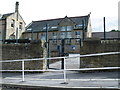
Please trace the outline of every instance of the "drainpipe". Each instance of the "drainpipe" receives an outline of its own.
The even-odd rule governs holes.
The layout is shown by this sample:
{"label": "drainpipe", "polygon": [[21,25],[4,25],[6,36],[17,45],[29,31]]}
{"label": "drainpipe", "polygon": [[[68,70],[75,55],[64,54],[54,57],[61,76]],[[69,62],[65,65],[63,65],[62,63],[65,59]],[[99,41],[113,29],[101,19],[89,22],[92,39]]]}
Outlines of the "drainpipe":
{"label": "drainpipe", "polygon": [[[15,7],[15,12],[17,13],[17,17],[16,15],[18,25],[19,25],[18,19],[19,7],[19,2],[16,2]],[[16,43],[18,43],[18,38],[19,32],[18,31],[18,27],[16,29]]]}
{"label": "drainpipe", "polygon": [[85,27],[84,22],[85,24],[84,20],[82,20],[83,28],[82,35],[83,33],[82,37],[83,35],[82,40],[86,39],[85,38]]}
{"label": "drainpipe", "polygon": [[[6,24],[7,20],[5,19],[3,20],[2,21],[2,26],[3,24],[2,29],[2,42],[4,45],[6,38],[6,32],[7,28]],[[4,27],[3,28],[3,26],[4,26]]]}
{"label": "drainpipe", "polygon": [[18,26],[16,29],[16,43],[18,43]]}

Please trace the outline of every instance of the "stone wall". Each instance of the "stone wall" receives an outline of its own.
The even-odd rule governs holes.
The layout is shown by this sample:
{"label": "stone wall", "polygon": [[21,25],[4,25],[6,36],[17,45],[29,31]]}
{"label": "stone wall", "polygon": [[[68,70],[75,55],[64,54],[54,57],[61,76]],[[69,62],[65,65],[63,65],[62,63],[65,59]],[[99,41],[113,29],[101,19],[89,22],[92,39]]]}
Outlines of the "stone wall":
{"label": "stone wall", "polygon": [[[2,58],[2,60],[10,60],[23,59],[40,58],[46,57],[46,50],[44,46],[45,45],[40,42],[38,43],[33,42],[35,43],[25,44],[3,44],[0,49],[1,52],[2,50],[2,54],[0,54]],[[102,53],[107,52],[113,52],[120,51],[119,46],[120,48],[120,41],[110,40],[98,40],[88,39],[90,40],[85,40],[83,43],[83,47],[79,49],[81,55],[88,54]],[[106,55],[104,56],[97,56],[87,57],[81,58],[81,63],[80,67],[83,68],[92,67],[96,67],[117,66],[119,65],[119,60],[118,55]],[[46,66],[46,60],[42,61],[26,61],[25,64],[25,69],[46,69],[45,64]],[[3,70],[10,69],[12,70],[15,69],[19,70],[22,69],[21,62],[13,62],[9,63],[2,63],[2,68]],[[59,53],[57,52],[52,52],[51,55],[51,57],[59,55]]]}
{"label": "stone wall", "polygon": [[[120,41],[116,40],[102,40],[88,39],[90,40],[86,40],[83,42],[83,46],[80,50],[80,54],[84,55],[85,54],[91,54],[100,53],[111,52],[115,52],[120,51],[119,46],[120,48]],[[119,57],[118,59],[119,54],[115,54],[117,55],[113,55],[97,56],[87,57],[81,58],[81,63],[80,67],[83,68],[85,68],[92,67],[90,68],[95,67],[113,67],[111,66],[115,67],[116,65],[116,68],[119,64]]]}
{"label": "stone wall", "polygon": [[[37,43],[25,44],[3,44],[2,47],[2,60],[10,60],[25,59],[40,58],[44,57],[45,56],[44,49],[41,45],[41,42]],[[44,59],[43,61],[25,61],[25,69],[43,69],[43,63]],[[22,66],[21,67],[21,62],[12,62],[8,63],[2,63],[2,69],[4,70],[11,69],[9,70],[17,69],[15,70],[20,70]]]}

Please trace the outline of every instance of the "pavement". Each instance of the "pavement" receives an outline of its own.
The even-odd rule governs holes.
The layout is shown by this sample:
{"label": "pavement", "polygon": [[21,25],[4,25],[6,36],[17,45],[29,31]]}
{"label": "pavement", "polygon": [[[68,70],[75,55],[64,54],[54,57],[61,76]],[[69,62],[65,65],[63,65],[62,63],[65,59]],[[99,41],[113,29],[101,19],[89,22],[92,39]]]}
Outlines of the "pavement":
{"label": "pavement", "polygon": [[1,81],[0,83],[4,85],[3,86],[17,87],[22,88],[39,88],[43,87],[50,88],[60,88],[64,89],[62,88],[71,89],[88,89],[92,88],[97,89],[120,89],[119,85],[118,81],[119,83],[118,77],[118,73],[117,71],[107,72],[88,72],[84,73],[75,71],[67,71],[67,84],[64,83],[63,74],[62,72],[53,72],[37,73],[26,73],[25,76],[25,81],[22,81],[22,77],[21,73],[3,73],[3,78],[2,76]]}
{"label": "pavement", "polygon": [[[87,89],[85,90],[92,89],[98,90],[101,89],[106,89],[111,90],[109,89],[115,90],[120,89],[119,77],[119,72],[115,70],[111,71],[99,71],[101,72],[95,71],[89,72],[67,71],[67,78],[65,82],[64,78],[64,74],[63,71],[59,71],[57,69],[61,69],[61,61],[59,61],[52,64],[50,64],[50,68],[56,68],[56,69],[57,71],[53,71],[41,73],[26,73],[25,71],[25,81],[22,81],[22,73],[2,73],[2,78],[1,76],[0,80],[1,78],[0,83],[4,89],[1,90],[18,90],[18,88],[23,88],[20,90],[52,90],[68,90],[66,89],[75,90],[80,90]],[[79,58],[77,58],[71,59],[73,58],[66,60],[66,65],[67,69],[79,69],[80,65],[80,63]],[[73,56],[72,54],[71,56]],[[11,88],[13,89],[10,89]]]}
{"label": "pavement", "polygon": [[[79,69],[80,67],[80,58],[78,57],[75,58],[75,56],[79,56],[81,54],[69,54],[69,57],[73,57],[74,55],[74,58],[68,58],[64,61],[66,61],[66,69]],[[63,62],[59,61],[54,63],[53,63],[49,65],[51,67],[49,68],[61,69],[61,63]]]}

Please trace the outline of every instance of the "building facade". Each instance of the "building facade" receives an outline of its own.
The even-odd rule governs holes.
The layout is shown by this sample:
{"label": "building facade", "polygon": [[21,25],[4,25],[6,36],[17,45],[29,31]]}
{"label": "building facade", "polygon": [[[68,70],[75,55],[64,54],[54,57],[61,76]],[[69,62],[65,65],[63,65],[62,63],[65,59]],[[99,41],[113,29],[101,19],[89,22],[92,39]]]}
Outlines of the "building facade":
{"label": "building facade", "polygon": [[0,39],[3,44],[5,41],[6,40],[21,39],[22,38],[22,34],[25,30],[25,22],[21,16],[19,12],[19,8],[18,10],[19,6],[19,2],[16,2],[15,8],[15,12],[6,14],[3,14],[0,19],[0,37],[1,35]]}
{"label": "building facade", "polygon": [[23,37],[24,39],[37,40],[41,39],[42,40],[46,40],[46,36],[47,37],[49,45],[49,49],[50,47],[51,51],[55,51],[60,50],[58,51],[62,50],[58,48],[61,48],[62,41],[60,41],[64,39],[64,45],[68,45],[64,47],[67,47],[65,51],[69,49],[67,48],[70,48],[69,51],[74,50],[74,47],[76,47],[76,50],[80,50],[78,49],[77,49],[80,43],[80,41],[85,39],[86,38],[90,38],[91,36],[91,29],[90,14],[89,14],[85,16],[69,17],[65,16],[64,18],[53,19],[47,20],[36,21],[32,21],[26,28],[26,30],[27,31],[23,32]]}
{"label": "building facade", "polygon": [[[120,32],[105,32],[105,39],[108,40],[120,40]],[[104,39],[104,32],[93,32],[92,34],[92,38],[95,38]]]}

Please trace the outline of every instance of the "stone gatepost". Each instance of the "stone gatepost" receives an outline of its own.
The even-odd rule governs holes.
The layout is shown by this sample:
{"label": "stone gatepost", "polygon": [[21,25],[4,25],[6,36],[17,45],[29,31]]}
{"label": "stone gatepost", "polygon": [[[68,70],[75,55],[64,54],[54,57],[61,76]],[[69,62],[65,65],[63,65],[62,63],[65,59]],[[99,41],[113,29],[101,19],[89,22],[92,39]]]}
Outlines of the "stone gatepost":
{"label": "stone gatepost", "polygon": [[[47,54],[45,44],[45,40],[41,40],[42,44],[41,42],[43,50],[43,58],[45,58],[46,58]],[[45,59],[43,61],[43,70],[46,70],[47,68],[47,60]]]}

